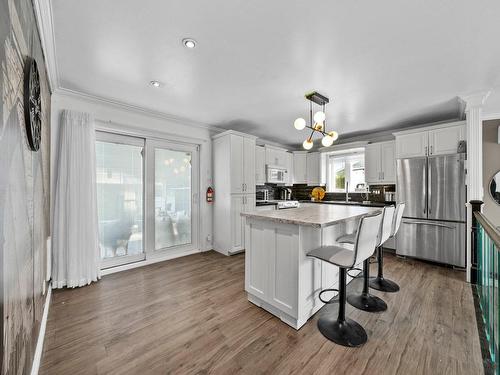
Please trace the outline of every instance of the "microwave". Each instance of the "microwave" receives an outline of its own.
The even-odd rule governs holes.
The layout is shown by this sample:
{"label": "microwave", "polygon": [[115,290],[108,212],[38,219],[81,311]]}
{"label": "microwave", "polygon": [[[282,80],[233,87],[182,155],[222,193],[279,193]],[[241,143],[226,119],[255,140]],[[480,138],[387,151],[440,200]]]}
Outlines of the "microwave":
{"label": "microwave", "polygon": [[286,181],[287,175],[287,171],[285,168],[277,166],[267,165],[266,181],[267,183],[284,184]]}

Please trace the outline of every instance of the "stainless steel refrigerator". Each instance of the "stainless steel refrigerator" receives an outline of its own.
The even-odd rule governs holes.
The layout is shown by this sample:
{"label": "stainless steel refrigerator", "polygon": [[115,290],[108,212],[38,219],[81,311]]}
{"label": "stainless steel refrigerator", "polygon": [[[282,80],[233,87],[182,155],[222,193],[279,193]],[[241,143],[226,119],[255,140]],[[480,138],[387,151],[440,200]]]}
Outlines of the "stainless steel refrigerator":
{"label": "stainless steel refrigerator", "polygon": [[465,154],[446,155],[404,159],[397,159],[397,201],[406,203],[401,226],[396,237],[396,253],[400,255],[424,259],[460,267],[465,267],[465,244],[466,212],[465,207],[466,195],[464,161]]}

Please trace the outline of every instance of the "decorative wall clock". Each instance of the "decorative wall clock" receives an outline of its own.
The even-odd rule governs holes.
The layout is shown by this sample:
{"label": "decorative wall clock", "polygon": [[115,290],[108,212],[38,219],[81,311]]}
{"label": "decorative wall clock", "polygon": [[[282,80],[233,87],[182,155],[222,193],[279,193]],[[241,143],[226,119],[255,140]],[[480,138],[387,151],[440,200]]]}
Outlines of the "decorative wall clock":
{"label": "decorative wall clock", "polygon": [[41,108],[41,101],[40,78],[36,62],[34,58],[28,57],[26,62],[24,74],[24,110],[26,133],[27,139],[29,146],[32,151],[38,151],[40,146],[41,138],[41,119],[42,115]]}

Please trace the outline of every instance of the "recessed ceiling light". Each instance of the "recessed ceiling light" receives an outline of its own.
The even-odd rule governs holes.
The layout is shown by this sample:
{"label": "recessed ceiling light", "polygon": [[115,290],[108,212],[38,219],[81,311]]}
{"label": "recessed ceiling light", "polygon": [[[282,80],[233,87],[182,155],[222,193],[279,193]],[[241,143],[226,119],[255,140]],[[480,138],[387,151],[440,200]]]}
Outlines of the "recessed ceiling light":
{"label": "recessed ceiling light", "polygon": [[155,80],[151,80],[153,81],[150,81],[150,83],[152,86],[157,88],[161,86],[160,82]]}
{"label": "recessed ceiling light", "polygon": [[196,47],[196,41],[194,39],[186,38],[182,40],[182,44],[183,43],[185,47],[192,49]]}

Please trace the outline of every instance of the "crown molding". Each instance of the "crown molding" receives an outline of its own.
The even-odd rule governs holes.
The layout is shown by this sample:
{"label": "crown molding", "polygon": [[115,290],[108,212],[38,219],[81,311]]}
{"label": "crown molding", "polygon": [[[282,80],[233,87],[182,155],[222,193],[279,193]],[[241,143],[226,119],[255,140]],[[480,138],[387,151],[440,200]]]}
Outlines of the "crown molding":
{"label": "crown molding", "polygon": [[465,111],[469,111],[471,108],[475,108],[482,107],[491,93],[491,89],[486,91],[480,91],[465,95],[458,96],[462,101],[466,103],[466,106]]}
{"label": "crown molding", "polygon": [[500,119],[500,111],[498,112],[493,112],[483,113],[482,116],[482,121],[492,120],[496,120]]}
{"label": "crown molding", "polygon": [[210,124],[196,121],[181,117],[176,116],[163,112],[124,102],[114,99],[99,96],[61,87],[59,87],[55,90],[54,94],[89,102],[113,107],[120,110],[149,117],[156,118],[161,120],[168,121],[197,128],[211,131],[217,133],[221,133],[228,130],[226,129],[222,129]]}
{"label": "crown molding", "polygon": [[43,52],[46,62],[47,71],[50,89],[53,93],[59,86],[59,78],[56,54],[55,36],[54,29],[52,4],[52,0],[33,0],[34,10]]}

